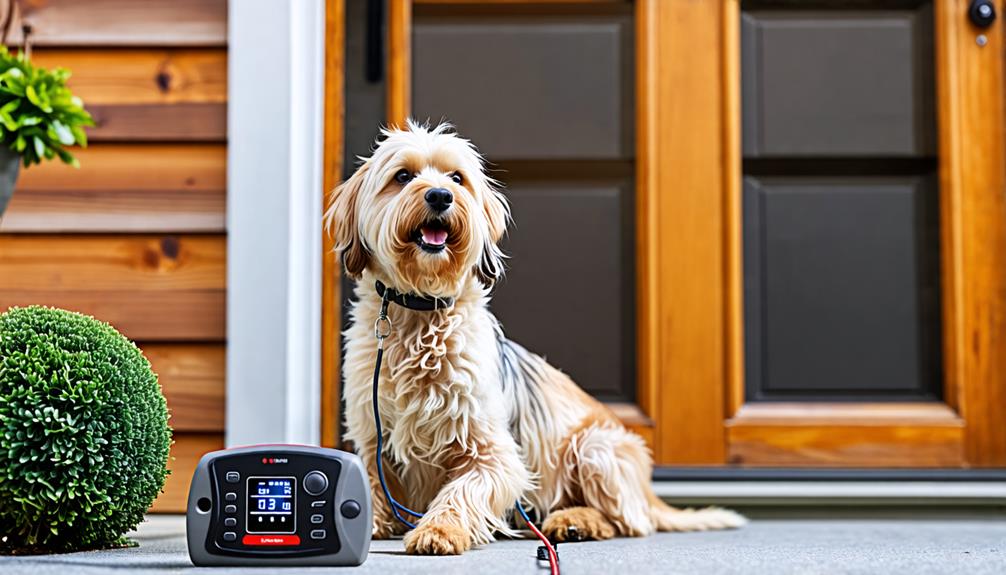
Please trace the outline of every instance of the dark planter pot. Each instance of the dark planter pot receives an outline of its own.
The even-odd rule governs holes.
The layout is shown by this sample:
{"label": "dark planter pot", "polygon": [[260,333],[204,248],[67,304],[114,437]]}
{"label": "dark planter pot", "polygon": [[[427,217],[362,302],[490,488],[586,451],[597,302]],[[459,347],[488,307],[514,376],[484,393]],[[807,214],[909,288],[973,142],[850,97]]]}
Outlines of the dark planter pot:
{"label": "dark planter pot", "polygon": [[2,217],[7,207],[14,190],[15,185],[18,177],[20,164],[20,158],[19,154],[4,147],[0,147],[0,217]]}

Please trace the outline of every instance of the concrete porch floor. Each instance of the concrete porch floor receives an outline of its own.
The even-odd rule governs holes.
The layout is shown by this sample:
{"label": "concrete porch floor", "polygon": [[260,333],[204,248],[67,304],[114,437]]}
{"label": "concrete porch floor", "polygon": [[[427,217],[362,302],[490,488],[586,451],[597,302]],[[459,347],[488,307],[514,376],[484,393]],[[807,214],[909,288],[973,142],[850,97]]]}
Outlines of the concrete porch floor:
{"label": "concrete porch floor", "polygon": [[[840,520],[796,519],[755,520],[745,529],[732,532],[661,534],[646,538],[572,544],[559,546],[563,574],[753,574],[908,574],[912,575],[966,573],[972,575],[1006,573],[1006,519],[932,519],[918,520],[844,519]],[[278,569],[194,568],[189,561],[184,536],[183,516],[151,516],[132,536],[139,544],[138,548],[34,557],[0,557],[0,574],[13,575],[208,573],[218,574],[274,572]],[[434,574],[541,574],[533,557],[537,543],[529,540],[499,542],[457,557],[416,557],[404,555],[402,541],[376,541],[364,566],[344,571],[353,573]],[[326,568],[284,569],[283,573],[317,573]]]}

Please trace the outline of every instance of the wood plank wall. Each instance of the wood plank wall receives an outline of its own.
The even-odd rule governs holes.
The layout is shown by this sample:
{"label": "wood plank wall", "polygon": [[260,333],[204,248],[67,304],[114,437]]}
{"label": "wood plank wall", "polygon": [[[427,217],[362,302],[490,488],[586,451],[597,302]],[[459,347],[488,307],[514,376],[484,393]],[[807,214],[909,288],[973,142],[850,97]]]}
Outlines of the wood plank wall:
{"label": "wood plank wall", "polygon": [[171,475],[165,491],[152,508],[156,511],[183,511],[190,475],[201,453],[223,446],[226,268],[225,192],[226,188],[227,0],[24,0],[25,18],[33,27],[33,58],[39,65],[68,67],[73,73],[71,87],[83,98],[99,124],[89,132],[92,145],[78,154],[82,167],[78,170],[52,163],[23,172],[7,214],[0,224],[0,311],[12,305],[47,304],[88,313],[109,322],[139,344],[155,367],[171,411],[175,437]]}

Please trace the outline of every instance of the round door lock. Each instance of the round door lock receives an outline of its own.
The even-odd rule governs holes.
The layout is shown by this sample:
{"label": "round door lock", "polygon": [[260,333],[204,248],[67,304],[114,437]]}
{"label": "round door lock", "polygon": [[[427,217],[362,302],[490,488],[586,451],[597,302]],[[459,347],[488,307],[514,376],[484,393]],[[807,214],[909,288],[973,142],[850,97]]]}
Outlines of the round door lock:
{"label": "round door lock", "polygon": [[991,26],[994,22],[996,18],[996,11],[992,0],[972,0],[969,8],[968,15],[971,22],[976,26],[983,29]]}

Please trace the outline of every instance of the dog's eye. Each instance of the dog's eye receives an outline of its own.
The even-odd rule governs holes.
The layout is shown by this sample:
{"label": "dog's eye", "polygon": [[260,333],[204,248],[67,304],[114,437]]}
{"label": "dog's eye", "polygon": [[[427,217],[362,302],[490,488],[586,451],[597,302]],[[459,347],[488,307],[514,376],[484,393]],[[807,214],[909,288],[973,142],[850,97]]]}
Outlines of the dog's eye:
{"label": "dog's eye", "polygon": [[454,172],[450,177],[453,182],[459,185],[462,185],[464,180],[462,174],[459,172]]}
{"label": "dog's eye", "polygon": [[412,180],[414,176],[412,173],[405,169],[402,169],[397,172],[394,177],[395,181],[401,184],[406,184]]}

